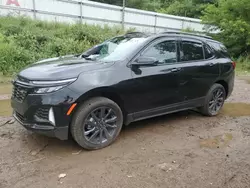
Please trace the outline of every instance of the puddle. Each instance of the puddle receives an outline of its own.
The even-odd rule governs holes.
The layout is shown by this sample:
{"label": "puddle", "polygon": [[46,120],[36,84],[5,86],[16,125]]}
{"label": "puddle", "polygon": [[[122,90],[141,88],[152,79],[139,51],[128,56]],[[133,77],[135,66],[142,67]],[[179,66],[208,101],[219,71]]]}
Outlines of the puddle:
{"label": "puddle", "polygon": [[8,116],[11,116],[12,114],[12,109],[10,104],[10,100],[9,99],[7,100],[0,100],[0,116],[6,116],[4,117]]}
{"label": "puddle", "polygon": [[250,116],[250,104],[242,103],[225,103],[223,108],[221,112],[221,114],[222,114],[234,117],[246,116]]}
{"label": "puddle", "polygon": [[203,138],[200,142],[200,147],[204,147],[213,149],[214,148],[218,148],[227,146],[229,143],[233,138],[232,134],[228,133],[224,133],[226,134],[216,136],[212,138],[204,139]]}
{"label": "puddle", "polygon": [[0,95],[3,94],[11,94],[12,90],[12,85],[10,84],[0,84]]}

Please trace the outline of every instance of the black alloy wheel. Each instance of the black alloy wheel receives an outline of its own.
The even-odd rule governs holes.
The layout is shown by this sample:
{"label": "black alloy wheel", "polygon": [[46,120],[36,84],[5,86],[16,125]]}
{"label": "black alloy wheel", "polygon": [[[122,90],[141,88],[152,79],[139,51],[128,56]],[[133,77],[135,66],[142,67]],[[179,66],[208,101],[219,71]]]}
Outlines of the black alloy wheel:
{"label": "black alloy wheel", "polygon": [[82,147],[86,149],[91,150],[100,149],[106,147],[115,141],[119,134],[121,130],[123,123],[123,114],[119,106],[113,101],[107,98],[103,97],[94,97],[84,102],[84,103],[80,104],[73,117],[71,124],[71,133],[75,141]]}
{"label": "black alloy wheel", "polygon": [[103,106],[96,109],[95,109],[89,113],[83,125],[83,136],[90,142],[94,144],[102,144],[113,138],[117,128],[118,128],[117,123],[117,116],[115,112],[112,108]]}

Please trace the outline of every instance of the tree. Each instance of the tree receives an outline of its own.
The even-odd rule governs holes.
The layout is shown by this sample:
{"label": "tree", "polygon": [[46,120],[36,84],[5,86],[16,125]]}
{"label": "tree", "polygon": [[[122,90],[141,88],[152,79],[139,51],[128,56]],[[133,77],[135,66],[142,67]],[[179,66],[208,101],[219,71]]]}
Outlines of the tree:
{"label": "tree", "polygon": [[[136,8],[140,9],[144,9],[143,8],[147,0],[126,0],[126,7]],[[92,0],[94,1],[104,3],[115,5],[122,6],[123,4],[123,0]]]}
{"label": "tree", "polygon": [[207,6],[203,13],[204,14],[202,17],[203,23],[208,24],[207,26],[210,31],[214,31],[215,29],[219,30],[219,33],[215,35],[215,38],[222,41],[229,49],[232,55],[237,56],[242,55],[249,54],[250,50],[250,0],[241,0],[237,1],[233,0],[218,0],[217,4]]}
{"label": "tree", "polygon": [[163,8],[159,9],[158,11],[162,13],[164,13],[181,16],[196,18],[200,18],[201,14],[202,16],[202,12],[207,6],[207,5],[214,2],[214,0],[174,0],[176,1],[172,1],[166,4],[166,6],[163,5]]}
{"label": "tree", "polygon": [[[171,0],[126,0],[126,7],[133,8],[141,9],[146,10],[154,11],[160,8],[162,4],[168,1],[173,1]],[[122,6],[123,2],[123,0],[92,0],[94,1],[104,3],[115,5]]]}

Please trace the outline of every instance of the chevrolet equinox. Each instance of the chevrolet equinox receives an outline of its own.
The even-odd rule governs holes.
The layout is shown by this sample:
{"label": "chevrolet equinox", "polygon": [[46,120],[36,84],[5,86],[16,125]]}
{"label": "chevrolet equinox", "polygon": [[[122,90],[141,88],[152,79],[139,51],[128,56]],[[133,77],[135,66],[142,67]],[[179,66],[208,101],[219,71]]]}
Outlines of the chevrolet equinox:
{"label": "chevrolet equinox", "polygon": [[31,65],[20,72],[13,81],[13,90],[11,102],[15,119],[27,129],[31,131],[65,140],[71,135],[76,142],[84,148],[90,150],[103,148],[113,143],[119,134],[123,125],[127,125],[132,122],[183,110],[197,109],[206,116],[214,116],[218,114],[223,105],[225,100],[232,92],[234,84],[235,64],[229,56],[224,45],[207,36],[178,32],[166,32],[158,34],[149,34],[134,32],[113,38],[93,47],[81,54],[48,59],[40,61]]}

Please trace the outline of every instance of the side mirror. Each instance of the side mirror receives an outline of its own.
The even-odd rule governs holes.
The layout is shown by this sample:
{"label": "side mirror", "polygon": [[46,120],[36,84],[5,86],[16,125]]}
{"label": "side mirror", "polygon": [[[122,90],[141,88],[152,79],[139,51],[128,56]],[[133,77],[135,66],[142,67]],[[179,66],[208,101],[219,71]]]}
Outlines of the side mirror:
{"label": "side mirror", "polygon": [[140,57],[136,59],[132,64],[132,66],[155,66],[157,65],[157,61],[156,58],[152,57]]}

